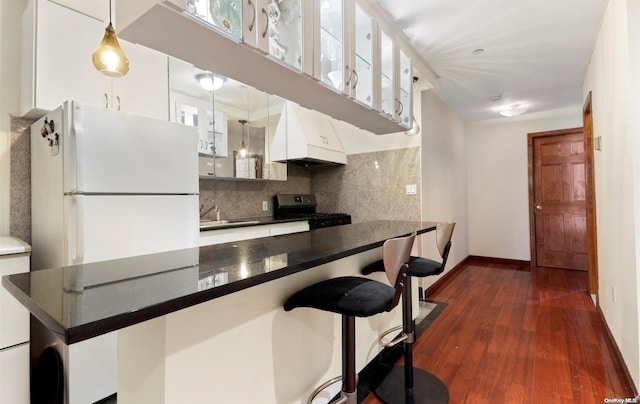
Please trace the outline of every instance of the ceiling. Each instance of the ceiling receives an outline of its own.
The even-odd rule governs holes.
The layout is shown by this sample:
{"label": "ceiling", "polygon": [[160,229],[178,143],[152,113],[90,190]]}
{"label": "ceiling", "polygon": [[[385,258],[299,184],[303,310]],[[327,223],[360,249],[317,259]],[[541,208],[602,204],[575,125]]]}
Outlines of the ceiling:
{"label": "ceiling", "polygon": [[[465,121],[470,122],[501,117],[499,111],[516,105],[528,113],[582,105],[582,85],[607,0],[373,0],[389,14],[392,26],[404,31],[412,45],[436,74],[434,92]],[[499,101],[491,101],[492,96],[502,96]]]}

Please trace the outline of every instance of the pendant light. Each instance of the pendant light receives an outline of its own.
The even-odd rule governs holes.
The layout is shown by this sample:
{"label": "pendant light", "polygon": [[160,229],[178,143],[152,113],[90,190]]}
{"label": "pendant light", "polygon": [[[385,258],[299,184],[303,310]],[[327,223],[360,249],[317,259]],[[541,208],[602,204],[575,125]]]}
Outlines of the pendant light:
{"label": "pendant light", "polygon": [[247,154],[247,149],[245,145],[244,138],[244,132],[245,124],[249,123],[248,122],[247,120],[239,120],[239,124],[240,122],[242,125],[242,133],[241,131],[242,138],[241,149],[240,147],[239,153],[240,157],[244,158]]}
{"label": "pendant light", "polygon": [[102,41],[94,51],[92,55],[92,60],[94,65],[97,70],[106,75],[112,77],[120,77],[126,74],[129,70],[129,62],[119,43],[114,29],[112,23],[111,0],[109,0],[109,24],[106,28]]}

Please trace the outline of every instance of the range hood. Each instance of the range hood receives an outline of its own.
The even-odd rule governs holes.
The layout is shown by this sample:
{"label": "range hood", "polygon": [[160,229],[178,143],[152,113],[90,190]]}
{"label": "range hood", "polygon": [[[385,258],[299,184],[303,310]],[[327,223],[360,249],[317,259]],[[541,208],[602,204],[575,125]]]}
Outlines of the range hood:
{"label": "range hood", "polygon": [[339,138],[329,117],[319,112],[307,109],[289,101],[285,101],[280,119],[275,132],[271,152],[271,161],[286,161],[305,165],[346,164],[346,156]]}

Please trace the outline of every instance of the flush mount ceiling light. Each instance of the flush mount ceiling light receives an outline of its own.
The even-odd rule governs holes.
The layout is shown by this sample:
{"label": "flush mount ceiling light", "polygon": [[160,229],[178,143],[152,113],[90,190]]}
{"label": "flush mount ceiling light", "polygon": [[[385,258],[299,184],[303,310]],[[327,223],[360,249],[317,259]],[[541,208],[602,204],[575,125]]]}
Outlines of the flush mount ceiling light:
{"label": "flush mount ceiling light", "polygon": [[104,36],[101,42],[92,54],[92,61],[96,69],[107,76],[114,77],[120,77],[126,74],[129,70],[129,62],[127,58],[119,44],[111,19],[111,0],[109,2],[109,23],[105,30]]}
{"label": "flush mount ceiling light", "polygon": [[194,76],[204,90],[210,91],[217,90],[222,87],[226,80],[226,78],[214,74],[209,72],[201,73]]}
{"label": "flush mount ceiling light", "polygon": [[500,114],[507,117],[513,117],[521,115],[528,111],[527,110],[527,109],[518,105],[513,105],[512,107],[499,111]]}

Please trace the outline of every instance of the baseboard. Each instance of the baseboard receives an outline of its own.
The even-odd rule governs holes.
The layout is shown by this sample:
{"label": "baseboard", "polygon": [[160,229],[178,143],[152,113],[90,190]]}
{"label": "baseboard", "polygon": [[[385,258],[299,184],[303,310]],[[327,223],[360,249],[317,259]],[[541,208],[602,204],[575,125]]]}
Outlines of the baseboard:
{"label": "baseboard", "polygon": [[421,287],[419,291],[419,296],[421,300],[424,300],[424,295],[429,296],[443,288],[454,279],[461,270],[469,263],[473,261],[488,263],[486,262],[492,263],[510,265],[531,267],[531,261],[518,260],[469,255],[445,274],[432,285],[423,292]]}
{"label": "baseboard", "polygon": [[605,319],[604,315],[599,305],[596,306],[596,311],[606,331],[607,338],[604,339],[611,352],[613,353],[614,359],[617,363],[616,373],[623,373],[627,383],[632,388],[635,399],[638,397],[638,390],[635,384],[627,366],[623,359],[622,354]]}
{"label": "baseboard", "polygon": [[469,260],[492,263],[510,265],[524,266],[531,267],[531,261],[500,258],[491,257],[479,256],[470,255],[468,258]]}
{"label": "baseboard", "polygon": [[[433,294],[437,291],[443,288],[453,280],[464,267],[470,259],[470,256],[468,256],[456,265],[437,280],[434,284],[427,288],[425,292],[427,297]],[[424,295],[421,290],[420,296],[421,300],[424,296]]]}

